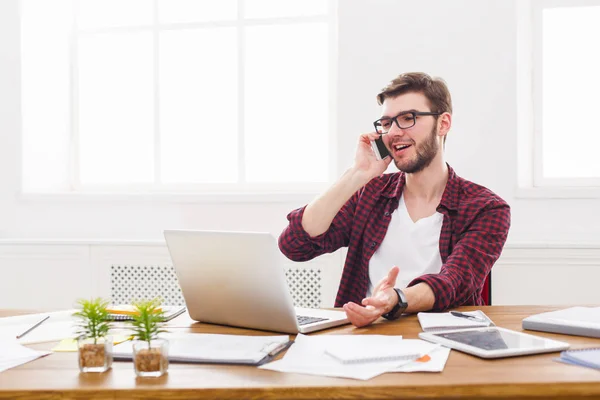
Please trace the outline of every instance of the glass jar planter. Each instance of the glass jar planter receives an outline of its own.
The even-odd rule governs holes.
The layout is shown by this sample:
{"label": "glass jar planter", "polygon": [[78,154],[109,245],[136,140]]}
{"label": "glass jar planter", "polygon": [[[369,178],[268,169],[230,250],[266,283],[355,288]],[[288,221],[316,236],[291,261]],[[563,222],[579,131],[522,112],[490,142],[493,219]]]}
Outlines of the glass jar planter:
{"label": "glass jar planter", "polygon": [[99,338],[86,338],[82,337],[78,338],[78,357],[79,367],[81,372],[104,372],[111,368],[113,359],[113,340],[111,335]]}
{"label": "glass jar planter", "polygon": [[142,377],[159,377],[168,372],[168,341],[164,339],[154,339],[149,343],[146,341],[133,341],[133,362],[136,375]]}

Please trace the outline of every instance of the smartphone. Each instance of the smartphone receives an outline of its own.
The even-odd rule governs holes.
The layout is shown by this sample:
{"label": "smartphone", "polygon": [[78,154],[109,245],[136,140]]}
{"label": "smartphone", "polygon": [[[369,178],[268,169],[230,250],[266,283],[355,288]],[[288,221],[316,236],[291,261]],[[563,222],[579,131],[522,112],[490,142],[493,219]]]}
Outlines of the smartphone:
{"label": "smartphone", "polygon": [[383,141],[382,136],[378,136],[380,137],[376,139],[371,141],[371,146],[378,160],[381,160],[389,156],[390,156],[390,154]]}

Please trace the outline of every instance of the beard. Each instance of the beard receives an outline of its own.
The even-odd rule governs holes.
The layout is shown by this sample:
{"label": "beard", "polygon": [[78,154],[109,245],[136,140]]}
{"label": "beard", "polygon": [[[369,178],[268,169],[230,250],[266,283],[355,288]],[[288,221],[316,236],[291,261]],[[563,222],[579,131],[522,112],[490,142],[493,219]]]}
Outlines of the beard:
{"label": "beard", "polygon": [[397,168],[401,171],[407,173],[416,173],[421,171],[431,164],[438,152],[440,147],[437,140],[437,127],[434,126],[426,141],[418,145],[415,145],[416,155],[414,159],[406,161],[402,163],[396,160],[394,162]]}

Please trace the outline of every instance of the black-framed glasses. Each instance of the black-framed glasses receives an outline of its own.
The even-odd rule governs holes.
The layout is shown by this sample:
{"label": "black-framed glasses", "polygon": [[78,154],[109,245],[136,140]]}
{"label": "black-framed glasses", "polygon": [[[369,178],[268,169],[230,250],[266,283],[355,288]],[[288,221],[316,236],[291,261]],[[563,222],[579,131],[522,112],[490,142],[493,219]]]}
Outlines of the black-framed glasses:
{"label": "black-framed glasses", "polygon": [[378,120],[373,123],[375,128],[376,132],[380,134],[385,134],[389,132],[391,128],[393,123],[395,122],[398,128],[403,129],[411,128],[416,124],[416,120],[417,116],[438,116],[442,114],[441,112],[428,112],[406,111],[408,112],[403,112],[392,118],[386,117],[382,118]]}

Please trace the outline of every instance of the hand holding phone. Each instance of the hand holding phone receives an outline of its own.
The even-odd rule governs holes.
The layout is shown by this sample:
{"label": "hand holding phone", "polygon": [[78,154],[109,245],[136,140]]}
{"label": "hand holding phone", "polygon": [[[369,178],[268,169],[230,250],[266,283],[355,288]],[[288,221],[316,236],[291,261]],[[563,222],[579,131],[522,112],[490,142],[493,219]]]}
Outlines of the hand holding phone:
{"label": "hand holding phone", "polygon": [[377,159],[377,160],[381,160],[389,156],[391,156],[388,150],[383,141],[382,136],[381,134],[378,139],[372,140],[371,141],[371,146],[375,155]]}

